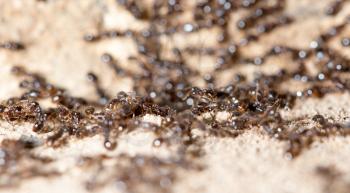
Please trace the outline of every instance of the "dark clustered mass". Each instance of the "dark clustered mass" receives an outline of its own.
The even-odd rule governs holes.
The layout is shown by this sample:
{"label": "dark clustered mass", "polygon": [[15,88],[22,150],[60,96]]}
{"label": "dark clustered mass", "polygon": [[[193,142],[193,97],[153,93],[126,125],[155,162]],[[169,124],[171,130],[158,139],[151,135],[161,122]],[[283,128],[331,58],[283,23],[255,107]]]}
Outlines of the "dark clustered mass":
{"label": "dark clustered mass", "polygon": [[[38,176],[53,177],[61,174],[57,171],[44,169],[40,166],[54,162],[51,158],[42,157],[32,153],[34,149],[45,144],[53,148],[65,146],[72,139],[77,140],[101,134],[105,138],[101,144],[108,150],[117,149],[119,136],[141,128],[148,128],[157,136],[152,147],[169,146],[177,149],[176,153],[167,159],[154,156],[139,155],[131,156],[124,154],[116,156],[101,155],[94,157],[83,157],[80,167],[94,170],[94,175],[86,182],[85,187],[92,191],[111,183],[128,192],[142,192],[141,188],[145,188],[150,192],[172,192],[172,185],[176,182],[178,169],[200,171],[206,168],[198,162],[204,154],[203,145],[207,137],[234,138],[252,128],[257,128],[274,138],[288,143],[286,154],[288,158],[293,159],[318,139],[330,136],[339,135],[345,136],[350,134],[349,125],[333,122],[319,113],[310,118],[304,117],[287,120],[282,118],[281,111],[285,109],[292,109],[296,101],[312,97],[320,98],[330,93],[347,92],[350,88],[350,80],[343,75],[350,72],[350,60],[329,46],[329,42],[338,36],[350,21],[346,20],[323,32],[311,42],[310,48],[303,50],[282,45],[276,45],[260,57],[248,58],[241,54],[240,49],[258,40],[274,30],[293,23],[293,17],[285,13],[286,1],[280,0],[273,4],[258,0],[240,0],[236,1],[222,0],[210,0],[198,1],[193,10],[193,21],[188,23],[180,23],[174,18],[185,11],[180,0],[160,1],[156,0],[149,9],[142,1],[126,0],[117,0],[116,3],[124,7],[137,19],[149,23],[149,28],[140,31],[128,30],[123,31],[113,30],[96,33],[86,33],[82,39],[86,42],[86,46],[102,40],[106,41],[113,38],[128,38],[133,40],[139,53],[129,59],[141,66],[142,72],[133,72],[123,68],[111,54],[106,53],[101,56],[101,62],[115,72],[115,76],[130,77],[134,82],[133,93],[120,92],[114,97],[100,85],[99,74],[90,71],[86,76],[88,81],[94,88],[99,99],[95,101],[72,96],[62,87],[49,83],[43,75],[27,71],[23,66],[14,66],[11,72],[21,80],[20,86],[24,93],[0,103],[0,119],[15,124],[31,124],[33,132],[47,136],[43,142],[33,138],[22,138],[18,140],[2,140],[0,148],[0,187],[7,187],[15,185],[28,178]],[[232,75],[232,84],[222,87],[217,86],[217,74],[228,69],[234,69],[239,64],[263,65],[267,59],[284,55],[299,66],[295,70],[283,69],[274,74],[257,74],[251,82],[244,75],[238,74]],[[218,47],[198,47],[172,48],[173,59],[163,58],[161,36],[171,37],[175,34],[189,34],[211,28],[219,28],[221,35],[217,38]],[[204,76],[186,64],[185,55],[200,55],[216,56],[218,62],[214,71]],[[230,13],[245,10],[248,14],[238,20],[234,26],[245,35],[240,42],[234,42],[229,33]],[[292,92],[281,89],[281,85],[292,80],[309,86],[303,90]],[[325,11],[327,17],[337,15],[345,1],[335,0]],[[0,44],[0,48],[16,51],[26,48],[22,43],[10,41]],[[160,116],[162,121],[160,125],[143,123],[142,118],[147,114]],[[305,66],[308,61],[314,62],[318,72],[315,76]],[[230,116],[224,121],[218,121],[215,116],[219,112],[228,112]],[[200,88],[193,85],[193,78],[204,80],[206,86]],[[349,45],[349,37],[341,37],[341,44],[346,50]],[[54,105],[47,109],[39,104],[44,100],[50,100]],[[336,174],[328,174],[328,170],[320,167],[319,172],[333,179]],[[204,135],[195,134],[194,129],[199,129]],[[113,164],[106,164],[111,160],[119,160]],[[309,127],[304,126],[305,121],[311,123]]]}

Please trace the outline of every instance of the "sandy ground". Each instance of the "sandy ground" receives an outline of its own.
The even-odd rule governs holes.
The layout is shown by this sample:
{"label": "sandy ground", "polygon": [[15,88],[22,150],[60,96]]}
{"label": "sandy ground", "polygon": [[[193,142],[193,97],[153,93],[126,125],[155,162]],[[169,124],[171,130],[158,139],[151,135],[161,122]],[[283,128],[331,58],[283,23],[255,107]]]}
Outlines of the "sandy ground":
{"label": "sandy ground", "polygon": [[[64,87],[75,96],[89,96],[96,99],[93,88],[87,83],[86,74],[90,70],[101,75],[102,85],[114,94],[121,90],[131,91],[132,81],[127,78],[117,78],[106,66],[101,64],[100,59],[101,53],[108,52],[120,61],[121,65],[127,66],[127,57],[137,51],[131,40],[121,38],[90,44],[84,42],[82,38],[85,33],[98,31],[102,29],[140,29],[148,24],[137,21],[127,12],[116,5],[114,0],[83,0],[79,1],[57,0],[42,2],[31,0],[0,0],[0,42],[10,39],[23,41],[29,48],[23,52],[13,52],[0,49],[0,99],[19,94],[18,80],[9,73],[11,66],[21,64],[31,70],[47,75],[49,80]],[[241,193],[321,193],[326,192],[343,193],[350,192],[350,137],[334,137],[316,142],[298,157],[292,160],[287,159],[284,153],[286,144],[264,135],[260,129],[248,131],[234,139],[224,139],[212,137],[207,140],[205,146],[206,155],[201,161],[207,168],[202,172],[180,172],[181,179],[176,183],[174,192]],[[169,152],[165,150],[152,148],[152,143],[154,136],[146,131],[138,131],[122,137],[118,147],[114,152],[106,152],[101,143],[101,137],[97,136],[80,141],[72,142],[66,147],[59,149],[45,148],[38,150],[38,153],[58,158],[57,168],[65,174],[54,178],[38,178],[26,180],[18,187],[11,189],[0,189],[0,192],[77,192],[86,192],[80,181],[87,178],[84,171],[76,168],[76,159],[82,155],[95,155],[103,152],[114,155],[124,152],[133,155],[140,153],[155,155],[168,156]],[[281,43],[300,48],[307,48],[312,39],[328,27],[342,21],[350,12],[350,3],[346,3],[340,13],[335,17],[324,16],[324,9],[330,0],[288,0],[287,12],[296,17],[296,22],[287,27],[278,29],[242,51],[247,55],[258,56],[273,45]],[[296,107],[282,114],[286,117],[306,116],[311,117],[318,113],[340,121],[348,121],[350,114],[350,94],[331,94],[322,99],[298,100]],[[29,126],[17,126],[4,122],[0,122],[0,139],[11,138],[18,138],[22,135],[37,135],[29,130]],[[176,36],[177,40],[168,44],[211,44],[210,38],[215,39],[216,30],[196,34],[189,39]],[[337,185],[331,184],[317,174],[315,169],[320,166],[332,166],[343,174]],[[261,67],[242,66],[239,70],[250,73],[259,70],[266,72],[272,72],[288,64],[281,60],[271,60]],[[212,59],[200,59],[200,65],[192,65],[197,68],[210,71]],[[113,184],[104,188],[100,192],[118,191]],[[231,70],[222,74],[222,84],[225,84],[225,76],[230,76]],[[335,40],[333,46],[337,49],[339,40]],[[350,48],[343,53],[349,57]],[[192,58],[193,63],[197,63],[199,58]],[[344,34],[350,35],[350,27]]]}

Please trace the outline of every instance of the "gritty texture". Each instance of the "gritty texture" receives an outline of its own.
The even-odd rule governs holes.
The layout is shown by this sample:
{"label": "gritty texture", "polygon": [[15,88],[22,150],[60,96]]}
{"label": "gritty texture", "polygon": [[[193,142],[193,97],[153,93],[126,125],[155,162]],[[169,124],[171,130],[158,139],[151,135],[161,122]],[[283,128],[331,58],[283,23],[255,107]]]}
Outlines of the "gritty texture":
{"label": "gritty texture", "polygon": [[[110,95],[115,95],[120,91],[132,91],[132,80],[126,77],[116,77],[107,66],[101,64],[100,57],[103,53],[108,52],[118,59],[121,66],[137,71],[136,65],[128,62],[127,58],[138,51],[129,39],[119,38],[89,44],[83,41],[83,36],[88,32],[97,32],[103,29],[141,29],[148,24],[139,21],[112,0],[84,0],[79,1],[59,0],[36,1],[32,0],[0,0],[0,41],[11,39],[23,42],[29,48],[20,52],[12,52],[0,49],[0,100],[20,93],[18,86],[19,80],[10,74],[10,70],[13,65],[20,64],[31,70],[45,75],[49,81],[66,88],[72,95],[97,99],[94,89],[87,84],[86,75],[90,70],[100,75],[102,87],[107,88]],[[207,154],[199,161],[207,168],[199,172],[190,172],[184,169],[179,171],[179,180],[174,187],[174,192],[199,192],[292,193],[344,193],[350,190],[350,138],[338,136],[323,139],[312,144],[310,148],[291,161],[285,154],[286,143],[267,136],[258,128],[254,128],[235,138],[224,138],[208,137],[203,146]],[[156,148],[152,146],[155,136],[146,129],[129,133],[120,139],[116,150],[108,151],[101,146],[102,137],[98,136],[70,142],[66,147],[54,148],[43,146],[36,150],[36,154],[58,159],[52,166],[64,174],[62,176],[49,178],[40,177],[29,179],[15,187],[8,189],[0,189],[0,192],[86,192],[83,182],[92,177],[94,172],[78,166],[80,156],[93,156],[103,153],[114,156],[124,153],[130,155],[142,154],[169,157],[173,151],[164,147]],[[288,0],[286,12],[295,17],[295,22],[285,27],[275,30],[262,38],[257,42],[246,47],[241,51],[246,55],[252,57],[262,55],[274,45],[282,44],[303,49],[308,48],[311,41],[324,30],[333,25],[340,23],[350,12],[350,3],[345,3],[339,13],[334,17],[328,17],[323,13],[330,0]],[[290,119],[301,116],[310,118],[317,114],[321,114],[328,118],[346,123],[350,115],[349,103],[350,95],[346,93],[334,93],[319,99],[298,99],[293,109],[286,109],[282,114],[283,118]],[[237,68],[223,71],[218,78],[219,85],[226,85],[232,73],[240,72],[249,78],[257,71],[272,73],[283,67],[295,68],[292,63],[282,58],[271,58],[263,66],[242,65]],[[167,44],[181,46],[193,44],[207,46],[214,45],[218,30],[210,29],[186,36],[178,35],[171,41],[165,40]],[[0,125],[0,140],[11,138],[16,139],[25,136],[42,137],[31,131],[31,127],[27,125],[18,126],[2,121]],[[189,56],[187,60],[191,66],[203,73],[212,71],[215,59],[208,56]],[[317,172],[319,167],[333,167],[342,174],[331,178],[329,173],[323,177]],[[100,192],[123,192],[116,182],[95,191]],[[342,49],[338,39],[331,42],[335,49],[340,50],[345,56],[349,56],[350,48]],[[144,121],[159,124],[159,116],[144,116]],[[232,26],[232,37],[238,41],[240,33]],[[299,86],[289,82],[285,89],[293,89]],[[236,13],[231,16],[234,20],[245,13]],[[349,36],[350,27],[342,33]],[[204,84],[199,79],[196,83],[200,86]]]}

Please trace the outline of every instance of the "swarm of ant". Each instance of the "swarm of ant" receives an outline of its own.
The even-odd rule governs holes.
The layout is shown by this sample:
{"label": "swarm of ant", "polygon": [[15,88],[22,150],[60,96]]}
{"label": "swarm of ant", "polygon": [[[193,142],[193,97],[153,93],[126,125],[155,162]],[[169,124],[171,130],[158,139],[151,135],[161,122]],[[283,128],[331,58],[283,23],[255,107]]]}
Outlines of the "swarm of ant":
{"label": "swarm of ant", "polygon": [[[297,126],[305,119],[284,120],[279,112],[287,108],[292,109],[296,100],[311,97],[319,98],[329,93],[342,92],[350,90],[350,80],[340,76],[350,72],[350,61],[328,45],[329,41],[338,36],[349,23],[350,19],[332,27],[312,42],[309,49],[302,50],[278,44],[259,58],[246,58],[240,54],[240,48],[245,46],[276,29],[293,23],[293,18],[283,13],[287,2],[281,0],[272,5],[260,0],[242,0],[238,1],[220,0],[207,0],[197,2],[193,12],[194,23],[182,24],[174,21],[173,17],[184,12],[180,0],[156,1],[152,4],[152,11],[147,10],[140,1],[127,0],[116,1],[124,7],[137,19],[149,22],[149,28],[142,31],[105,31],[94,34],[87,33],[83,38],[88,44],[111,38],[131,38],[137,46],[139,55],[129,59],[138,61],[143,73],[135,73],[121,67],[111,54],[106,53],[101,56],[101,61],[110,67],[117,76],[131,77],[134,82],[133,93],[119,92],[116,97],[110,97],[100,84],[98,75],[92,72],[87,74],[87,78],[95,89],[100,100],[96,101],[71,96],[65,89],[47,82],[44,76],[30,72],[20,66],[13,67],[12,73],[22,79],[20,86],[25,92],[20,96],[10,98],[0,104],[0,119],[16,124],[29,123],[33,125],[32,130],[39,134],[49,134],[44,143],[54,148],[66,145],[72,138],[80,139],[97,135],[104,136],[103,144],[106,149],[113,150],[118,147],[118,136],[145,127],[141,119],[148,114],[161,116],[161,125],[146,125],[158,137],[153,143],[155,148],[162,145],[178,147],[177,154],[167,160],[143,155],[131,156],[125,155],[111,156],[85,157],[84,167],[100,167],[91,180],[86,183],[86,189],[94,190],[111,182],[118,182],[119,187],[130,192],[141,192],[140,184],[154,192],[171,192],[171,186],[177,178],[176,171],[181,168],[199,171],[206,168],[196,162],[205,153],[202,148],[206,138],[211,136],[233,138],[252,128],[259,128],[271,137],[284,141],[289,144],[286,150],[288,157],[295,158],[312,144],[315,140],[332,135],[350,135],[348,125],[331,122],[321,115],[317,114],[311,119],[315,123],[309,128]],[[0,187],[15,185],[24,179],[36,176],[57,176],[60,172],[40,170],[40,164],[54,161],[49,158],[33,156],[31,150],[41,145],[34,140],[22,138],[18,140],[3,140],[0,149],[0,178]],[[232,68],[241,63],[250,63],[261,66],[269,57],[278,57],[282,55],[288,56],[300,66],[294,70],[281,69],[278,73],[270,75],[259,74],[251,83],[243,75],[237,74],[234,83],[221,88],[216,86],[216,76],[218,72]],[[161,54],[162,48],[160,36],[171,36],[177,33],[191,33],[217,26],[222,31],[216,48],[187,47],[183,49],[173,48],[174,60],[164,59]],[[219,58],[214,72],[203,77],[207,87],[201,88],[192,85],[191,77],[202,78],[200,73],[188,67],[183,54],[206,54]],[[247,10],[249,14],[238,21],[235,27],[246,35],[240,43],[233,42],[228,33],[229,14],[238,10]],[[311,86],[295,93],[280,89],[281,84],[291,80],[299,81]],[[326,9],[324,13],[331,16],[337,14],[345,1],[337,0]],[[318,74],[312,77],[304,65],[307,60],[314,60],[318,69]],[[24,49],[24,44],[9,41],[0,47],[14,51]],[[40,105],[41,100],[51,100],[55,107],[45,108]],[[229,113],[229,117],[223,121],[218,121],[215,116],[221,112]],[[114,166],[105,166],[103,162],[114,159],[119,160]],[[100,178],[102,172],[108,172],[112,167],[116,172],[108,174],[108,178]],[[19,165],[26,160],[33,164],[11,169],[14,164]],[[343,37],[340,43],[345,47],[349,46],[349,37]],[[199,129],[204,135],[194,134],[193,129]],[[272,16],[273,20],[265,21],[264,19]]]}

